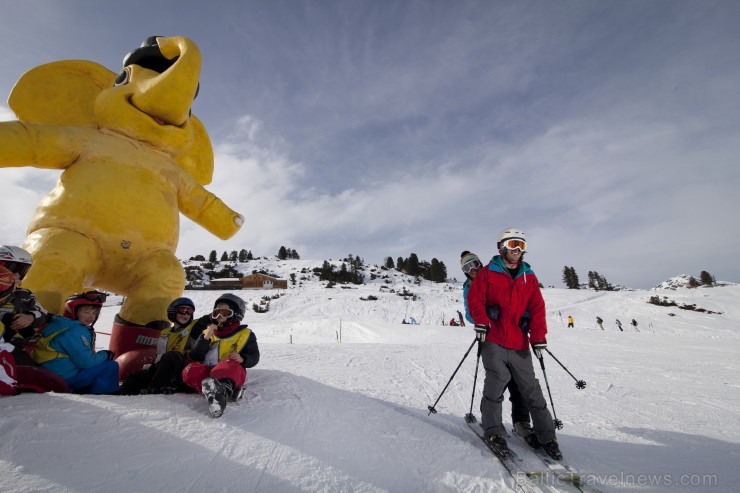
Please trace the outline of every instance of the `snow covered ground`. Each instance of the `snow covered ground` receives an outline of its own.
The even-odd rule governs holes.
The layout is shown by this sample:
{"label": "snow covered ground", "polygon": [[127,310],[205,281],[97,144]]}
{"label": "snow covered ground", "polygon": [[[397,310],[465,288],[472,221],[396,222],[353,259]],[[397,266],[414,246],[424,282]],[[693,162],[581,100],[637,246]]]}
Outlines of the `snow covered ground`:
{"label": "snow covered ground", "polygon": [[[467,427],[462,417],[470,408],[476,352],[469,356],[430,417],[428,411],[473,340],[472,328],[441,325],[463,308],[459,284],[415,284],[401,275],[346,289],[309,281],[285,291],[239,291],[250,307],[266,295],[283,294],[271,301],[269,313],[248,312],[246,320],[258,337],[263,359],[249,374],[246,398],[238,405],[230,405],[221,419],[209,419],[203,398],[196,395],[148,396],[81,396],[61,394],[25,395],[0,399],[0,492],[140,492],[183,491],[298,492],[388,492],[511,491],[514,482]],[[558,437],[565,457],[602,491],[740,491],[740,384],[737,371],[740,349],[740,285],[689,290],[603,292],[544,289],[549,315],[549,348],[588,388],[577,391],[574,380],[549,356],[545,359],[557,415],[565,424]],[[651,305],[646,302],[652,294],[721,313],[709,314]],[[220,292],[187,291],[203,315]],[[316,262],[290,261],[272,264],[271,270],[286,276]],[[104,332],[118,308],[107,306],[96,327]],[[396,295],[404,287],[416,295],[416,301]],[[575,329],[565,329],[563,321],[569,314],[575,318]],[[421,325],[402,325],[400,320],[413,316]],[[476,416],[482,381],[480,377],[474,407]],[[596,327],[596,315],[604,319],[604,332]],[[614,321],[621,319],[625,332],[619,332]],[[637,319],[639,333],[628,322]],[[361,301],[373,294],[377,301]]]}

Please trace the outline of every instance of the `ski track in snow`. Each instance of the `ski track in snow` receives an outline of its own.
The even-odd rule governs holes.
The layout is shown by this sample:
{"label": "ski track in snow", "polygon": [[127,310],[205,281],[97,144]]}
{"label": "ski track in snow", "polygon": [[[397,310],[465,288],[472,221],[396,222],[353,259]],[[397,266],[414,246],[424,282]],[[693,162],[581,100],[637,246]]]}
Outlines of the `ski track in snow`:
{"label": "ski track in snow", "polygon": [[[228,406],[222,419],[212,420],[202,396],[191,394],[131,397],[30,394],[0,399],[0,492],[158,492],[162,491],[329,492],[449,492],[512,491],[514,482],[465,425],[462,417],[469,411],[476,356],[475,346],[436,407],[438,414],[428,415],[427,406],[433,404],[474,339],[471,327],[440,326],[463,309],[460,286],[413,284],[404,276],[395,276],[393,284],[371,283],[351,289],[327,289],[314,281],[283,292],[263,315],[249,311],[246,318],[259,340],[262,356],[259,366],[249,370],[245,400]],[[655,291],[602,292],[544,289],[548,310],[549,348],[587,388],[577,391],[574,380],[548,355],[545,364],[557,415],[565,425],[558,435],[565,457],[602,491],[738,491],[740,451],[740,389],[737,378],[740,355],[740,285],[709,289],[660,291],[656,294],[719,312],[711,315],[646,304]],[[219,291],[188,291],[200,314],[209,310]],[[312,264],[308,261],[276,262],[265,266],[284,277]],[[273,291],[241,291],[249,307]],[[109,326],[118,308],[105,307],[97,329]],[[484,375],[481,367],[472,411],[477,417]],[[565,329],[557,312],[575,317],[576,329]],[[678,484],[684,475],[696,475],[705,485]],[[396,295],[404,287],[418,296],[416,302]],[[401,325],[401,319],[414,316],[422,325]],[[504,400],[504,422],[509,426],[509,403]],[[596,315],[604,318],[604,332],[595,326]],[[620,318],[626,332],[619,332],[613,321]],[[530,465],[539,464],[518,447]],[[542,387],[546,391],[540,368],[535,365]],[[99,335],[99,345],[107,345],[106,335]],[[628,323],[637,318],[639,333]],[[360,301],[372,293],[378,301]],[[336,343],[341,323],[342,343]]]}

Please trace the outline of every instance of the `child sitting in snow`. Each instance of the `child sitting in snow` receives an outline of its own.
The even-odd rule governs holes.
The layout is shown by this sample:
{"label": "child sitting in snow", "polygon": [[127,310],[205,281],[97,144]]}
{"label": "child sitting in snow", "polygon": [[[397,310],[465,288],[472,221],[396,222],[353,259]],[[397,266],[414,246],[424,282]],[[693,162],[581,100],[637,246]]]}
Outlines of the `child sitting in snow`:
{"label": "child sitting in snow", "polygon": [[158,394],[170,394],[178,392],[194,392],[192,388],[184,384],[182,377],[182,372],[189,362],[186,358],[186,354],[207,325],[211,323],[210,313],[196,320],[194,316],[195,304],[190,298],[180,297],[171,302],[167,310],[168,318],[174,325],[161,331],[157,347],[157,355],[153,364],[131,374],[123,381],[120,391],[121,395]]}
{"label": "child sitting in snow", "polygon": [[241,324],[245,310],[245,302],[237,296],[227,293],[219,297],[215,302],[211,318],[213,323],[206,328],[196,341],[190,353],[191,362],[182,372],[183,381],[189,386],[202,393],[208,401],[211,416],[218,419],[223,413],[227,400],[238,400],[247,376],[246,368],[251,368],[258,363],[260,355],[255,334],[245,325]]}
{"label": "child sitting in snow", "polygon": [[113,358],[113,352],[106,350],[96,351],[94,346],[95,334],[92,327],[99,315],[101,307],[106,295],[96,290],[72,295],[65,304],[65,316],[52,316],[50,322],[38,332],[40,336],[32,353],[33,358],[40,366],[57,374],[63,378],[75,393],[88,394],[106,394],[117,393],[119,389],[118,373],[119,365]]}

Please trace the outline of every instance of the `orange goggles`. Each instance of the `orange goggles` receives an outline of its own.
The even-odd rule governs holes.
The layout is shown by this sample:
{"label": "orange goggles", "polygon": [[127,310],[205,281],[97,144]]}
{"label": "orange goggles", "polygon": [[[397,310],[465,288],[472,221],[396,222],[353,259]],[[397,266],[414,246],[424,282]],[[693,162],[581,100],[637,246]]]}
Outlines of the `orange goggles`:
{"label": "orange goggles", "polygon": [[505,248],[509,250],[513,250],[518,249],[522,251],[522,252],[526,251],[526,241],[519,239],[507,239],[502,242],[502,248]]}

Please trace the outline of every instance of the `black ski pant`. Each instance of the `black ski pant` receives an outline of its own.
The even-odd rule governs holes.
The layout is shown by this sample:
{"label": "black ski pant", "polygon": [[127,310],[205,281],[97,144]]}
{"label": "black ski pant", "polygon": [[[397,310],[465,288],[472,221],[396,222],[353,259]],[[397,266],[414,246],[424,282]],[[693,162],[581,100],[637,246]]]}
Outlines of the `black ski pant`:
{"label": "black ski pant", "polygon": [[503,392],[510,380],[514,381],[532,417],[533,428],[540,442],[545,443],[556,438],[554,423],[548,408],[541,388],[534,372],[531,354],[529,350],[520,351],[505,348],[493,342],[483,341],[482,360],[485,371],[485,379],[481,406],[482,422],[485,436],[500,435],[506,435],[502,420],[502,412]]}
{"label": "black ski pant", "polygon": [[169,389],[169,391],[190,393],[194,390],[183,383],[182,376],[182,371],[189,362],[182,353],[175,351],[168,351],[162,355],[160,361],[154,364],[150,368],[135,372],[125,379],[121,387],[120,393],[123,395],[139,395],[144,389],[156,391],[163,389]]}

